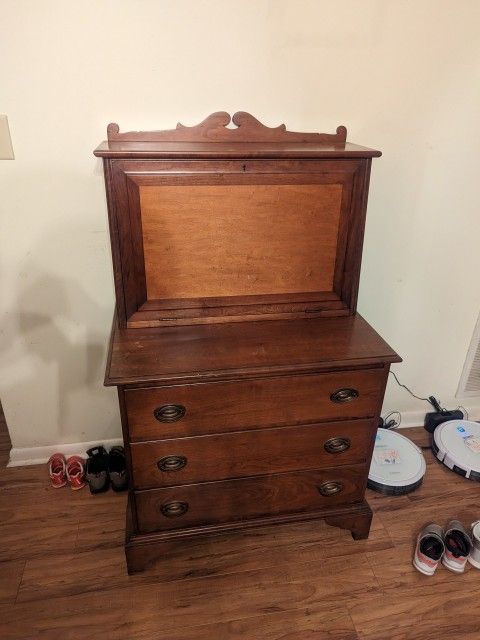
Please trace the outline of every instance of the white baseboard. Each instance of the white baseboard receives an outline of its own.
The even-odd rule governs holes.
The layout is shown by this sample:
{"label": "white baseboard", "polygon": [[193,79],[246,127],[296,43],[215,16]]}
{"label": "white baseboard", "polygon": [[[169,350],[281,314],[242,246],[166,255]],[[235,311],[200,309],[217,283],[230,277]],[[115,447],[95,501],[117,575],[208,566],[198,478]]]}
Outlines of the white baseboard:
{"label": "white baseboard", "polygon": [[[55,445],[29,448],[11,448],[10,457],[8,467],[26,466],[38,464],[45,464],[53,453],[58,452],[62,453],[66,456],[77,455],[85,456],[86,449],[102,444],[107,448],[118,445],[124,445],[121,438],[109,440]],[[402,420],[400,428],[417,427],[423,425],[425,415],[425,411],[413,411],[409,412],[402,412]],[[480,407],[469,407],[469,419],[475,421],[480,421]]]}
{"label": "white baseboard", "polygon": [[[401,419],[402,417],[400,428],[406,428],[422,426],[424,423],[425,415],[426,411],[412,411],[408,412],[401,412]],[[475,407],[468,407],[468,419],[472,421],[480,421],[480,406]],[[382,412],[382,415],[387,415],[385,414],[389,412]],[[433,411],[433,407],[431,410]]]}
{"label": "white baseboard", "polygon": [[86,450],[99,445],[103,445],[108,450],[111,446],[123,445],[123,440],[119,438],[108,440],[54,445],[26,448],[19,448],[13,447],[10,452],[10,458],[7,466],[11,467],[26,466],[47,463],[52,454],[58,452],[62,453],[67,457],[73,455],[79,455],[86,458]]}

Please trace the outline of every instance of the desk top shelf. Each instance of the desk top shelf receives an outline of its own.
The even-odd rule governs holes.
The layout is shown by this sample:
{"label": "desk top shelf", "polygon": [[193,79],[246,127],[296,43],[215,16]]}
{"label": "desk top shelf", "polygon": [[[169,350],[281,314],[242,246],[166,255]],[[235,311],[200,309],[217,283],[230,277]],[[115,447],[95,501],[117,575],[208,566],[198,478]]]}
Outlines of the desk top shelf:
{"label": "desk top shelf", "polygon": [[143,386],[151,384],[176,384],[215,381],[271,375],[287,375],[291,373],[314,373],[333,369],[377,366],[402,360],[360,315],[338,318],[213,324],[130,330],[118,329],[114,321],[105,383],[109,385],[125,384]]}

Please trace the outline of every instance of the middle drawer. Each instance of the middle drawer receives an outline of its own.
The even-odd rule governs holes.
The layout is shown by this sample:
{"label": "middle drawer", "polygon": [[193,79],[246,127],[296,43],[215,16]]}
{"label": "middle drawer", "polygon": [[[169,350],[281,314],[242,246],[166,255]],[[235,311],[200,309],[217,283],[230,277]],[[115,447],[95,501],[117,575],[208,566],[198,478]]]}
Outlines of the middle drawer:
{"label": "middle drawer", "polygon": [[135,489],[144,489],[292,471],[314,469],[364,462],[369,454],[375,430],[374,420],[353,420],[336,422],[228,433],[131,444],[133,485]]}

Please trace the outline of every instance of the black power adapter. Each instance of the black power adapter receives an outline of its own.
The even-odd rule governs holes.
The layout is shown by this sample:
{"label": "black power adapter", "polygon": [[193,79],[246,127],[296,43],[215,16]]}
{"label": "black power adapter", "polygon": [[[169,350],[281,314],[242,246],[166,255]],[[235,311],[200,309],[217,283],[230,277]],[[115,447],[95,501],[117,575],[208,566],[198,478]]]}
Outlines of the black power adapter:
{"label": "black power adapter", "polygon": [[425,414],[424,427],[429,433],[433,433],[437,426],[449,420],[464,419],[464,415],[462,411],[458,409],[452,410],[447,410],[441,407],[435,397],[431,396],[427,399],[436,411],[427,413]]}

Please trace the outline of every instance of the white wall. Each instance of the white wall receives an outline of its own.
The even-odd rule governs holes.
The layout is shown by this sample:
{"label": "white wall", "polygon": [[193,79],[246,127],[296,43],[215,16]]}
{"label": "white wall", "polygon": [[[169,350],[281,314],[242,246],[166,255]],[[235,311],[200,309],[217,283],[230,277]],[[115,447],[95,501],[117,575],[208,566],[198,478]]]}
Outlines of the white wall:
{"label": "white wall", "polygon": [[[385,156],[374,161],[359,305],[359,310],[406,360],[394,369],[421,395],[435,392],[447,405],[457,405],[454,395],[480,303],[479,267],[478,154],[480,127],[480,3],[476,0],[188,0],[2,0],[0,22],[0,111],[9,115],[16,160],[0,162],[1,256],[1,346],[0,393],[15,448],[114,438],[120,433],[115,391],[102,388],[105,347],[114,302],[102,170],[91,150],[104,138],[107,122],[117,121],[123,129],[171,128],[178,121],[194,125],[214,110],[248,110],[270,126],[285,121],[290,129],[333,131],[338,124],[348,125],[350,141],[382,149]],[[424,406],[390,383],[384,409],[422,410]]]}

